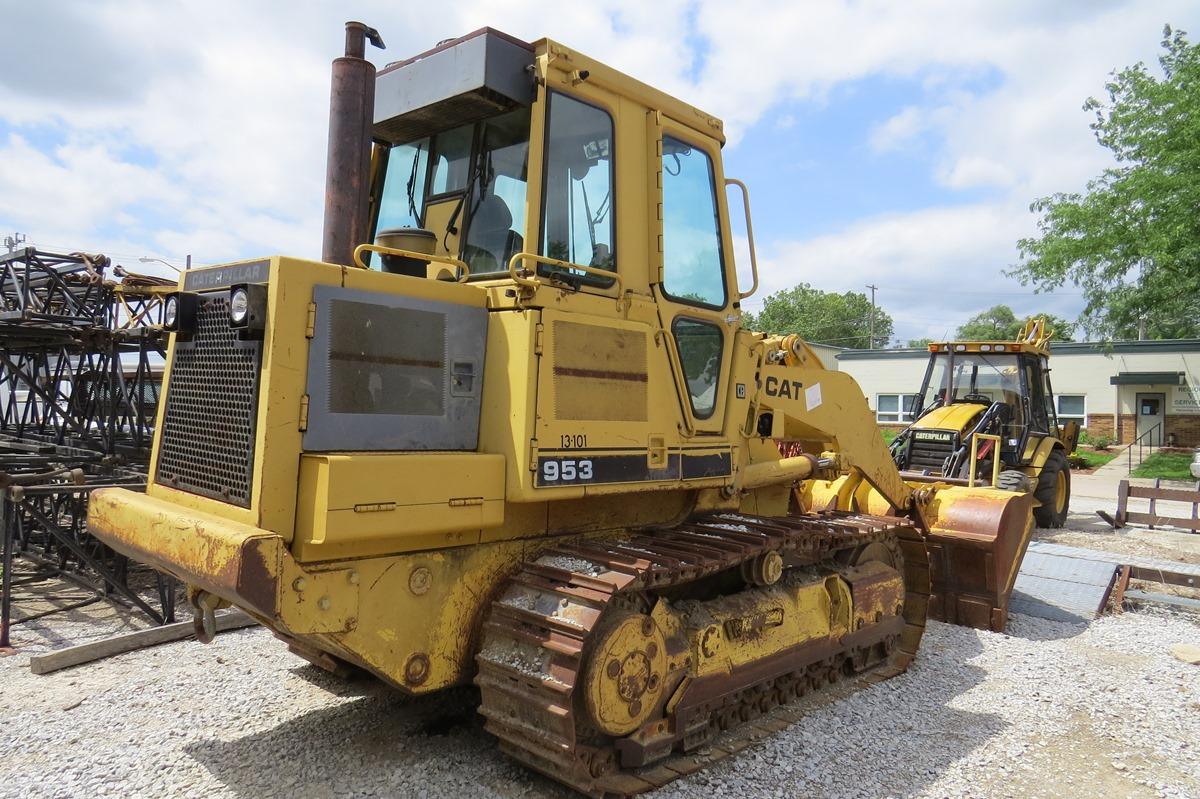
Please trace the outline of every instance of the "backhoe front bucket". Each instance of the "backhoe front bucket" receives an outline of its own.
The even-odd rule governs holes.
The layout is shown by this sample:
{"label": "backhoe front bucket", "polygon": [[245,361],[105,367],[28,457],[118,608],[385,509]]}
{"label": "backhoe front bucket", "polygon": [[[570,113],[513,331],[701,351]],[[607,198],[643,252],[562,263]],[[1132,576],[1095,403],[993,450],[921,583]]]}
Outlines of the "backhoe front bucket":
{"label": "backhoe front bucket", "polygon": [[999,632],[1006,628],[1010,595],[1033,529],[1033,495],[986,488],[940,487],[924,511],[930,531],[927,542],[930,560],[932,589],[929,616],[934,619]]}

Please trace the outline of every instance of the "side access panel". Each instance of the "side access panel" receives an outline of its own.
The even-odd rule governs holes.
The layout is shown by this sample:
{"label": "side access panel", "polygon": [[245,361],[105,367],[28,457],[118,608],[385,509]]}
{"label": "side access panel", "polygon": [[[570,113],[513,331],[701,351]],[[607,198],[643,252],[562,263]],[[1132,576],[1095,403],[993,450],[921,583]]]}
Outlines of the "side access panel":
{"label": "side access panel", "polygon": [[732,447],[721,439],[683,441],[679,433],[679,408],[660,330],[645,322],[546,309],[542,312],[539,351],[535,448],[523,473],[523,494],[541,499],[562,499],[587,495],[664,489],[721,485],[733,476]]}

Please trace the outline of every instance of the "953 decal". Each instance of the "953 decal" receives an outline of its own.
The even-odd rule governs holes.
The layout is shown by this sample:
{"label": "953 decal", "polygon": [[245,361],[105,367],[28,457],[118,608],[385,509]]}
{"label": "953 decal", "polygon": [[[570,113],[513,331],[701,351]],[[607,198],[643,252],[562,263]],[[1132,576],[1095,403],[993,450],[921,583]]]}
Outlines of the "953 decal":
{"label": "953 decal", "polygon": [[595,476],[593,459],[555,458],[544,458],[539,460],[538,484],[543,485],[555,485],[574,484],[591,481]]}
{"label": "953 decal", "polygon": [[543,488],[599,484],[674,481],[728,476],[732,474],[731,452],[727,451],[690,453],[670,452],[663,463],[651,466],[646,452],[581,455],[561,450],[551,450],[537,456],[534,478],[536,487]]}

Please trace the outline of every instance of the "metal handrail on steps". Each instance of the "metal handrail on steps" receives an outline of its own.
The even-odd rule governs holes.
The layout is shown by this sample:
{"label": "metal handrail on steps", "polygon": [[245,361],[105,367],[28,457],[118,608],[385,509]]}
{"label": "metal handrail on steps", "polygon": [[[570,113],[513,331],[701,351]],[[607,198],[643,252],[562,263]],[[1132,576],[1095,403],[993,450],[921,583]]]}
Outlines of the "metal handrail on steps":
{"label": "metal handrail on steps", "polygon": [[[1153,454],[1155,446],[1162,447],[1162,439],[1161,430],[1163,423],[1159,422],[1139,436],[1131,443],[1127,450],[1128,460],[1128,470],[1131,474],[1133,468],[1132,459],[1132,453],[1134,445],[1137,445],[1139,454],[1139,465],[1144,462],[1143,451],[1144,446],[1148,451],[1148,454]],[[1159,433],[1158,440],[1159,444],[1155,444],[1153,435],[1156,431]],[[1147,439],[1149,436],[1149,440],[1143,443],[1143,439]]]}

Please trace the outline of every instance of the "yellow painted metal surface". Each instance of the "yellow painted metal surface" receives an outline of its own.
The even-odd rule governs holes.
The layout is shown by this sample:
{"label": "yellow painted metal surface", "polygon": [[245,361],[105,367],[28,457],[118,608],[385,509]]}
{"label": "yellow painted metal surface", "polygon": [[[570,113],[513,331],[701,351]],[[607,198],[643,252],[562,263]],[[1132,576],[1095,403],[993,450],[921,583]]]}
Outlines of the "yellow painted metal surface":
{"label": "yellow painted metal surface", "polygon": [[302,456],[294,554],[302,562],[366,556],[479,543],[482,528],[500,527],[504,519],[504,456],[475,453],[363,453],[352,455],[309,454]]}
{"label": "yellow painted metal surface", "polygon": [[1061,441],[1053,436],[1030,436],[1021,459],[1026,466],[1025,472],[1035,478],[1040,474],[1050,455],[1055,449],[1064,449]]}
{"label": "yellow painted metal surface", "polygon": [[754,400],[759,408],[785,415],[785,438],[804,442],[805,451],[819,453],[828,450],[836,453],[836,472],[859,472],[893,507],[906,508],[911,491],[901,479],[863,394],[855,380],[847,373],[824,370],[818,363],[810,366],[762,366],[761,383]]}
{"label": "yellow painted metal surface", "polygon": [[[980,441],[991,441],[998,451],[1003,439],[998,435],[978,433],[971,437],[969,463],[977,463],[979,455],[978,453]],[[993,487],[997,486],[1001,463],[1000,458],[992,458],[992,471],[988,479],[988,486]],[[968,475],[968,487],[974,487],[976,479],[974,469]]]}
{"label": "yellow painted metal surface", "polygon": [[933,409],[911,425],[911,429],[932,430],[944,430],[965,431],[972,420],[987,409],[987,405],[979,403],[964,403],[960,402],[945,406],[941,406]]}
{"label": "yellow painted metal surface", "polygon": [[[742,330],[729,211],[724,191],[715,192],[727,300],[719,309],[676,301],[662,292],[662,135],[675,136],[712,157],[715,185],[724,186],[720,121],[581,55],[545,39],[536,45],[537,98],[532,108],[524,239],[528,248],[539,242],[547,93],[559,91],[607,111],[614,123],[615,195],[612,201],[620,281],[574,288],[527,275],[454,284],[277,256],[270,259],[267,328],[263,342],[251,503],[244,509],[151,482],[146,496],[105,489],[94,494],[88,525],[107,544],[246,609],[278,632],[365,668],[416,694],[470,680],[481,619],[501,584],[549,545],[584,537],[620,537],[631,528],[678,523],[694,512],[746,508],[760,514],[786,514],[794,481],[805,476],[802,501],[808,506],[917,517],[927,499],[901,480],[860,388],[848,374],[824,370],[805,343]],[[475,452],[304,453],[302,428],[317,286],[334,286],[488,309],[488,322],[478,445]],[[705,669],[727,669],[815,637],[836,637],[854,626],[856,602],[871,617],[887,609],[874,599],[859,601],[852,594],[873,584],[865,572],[860,590],[839,576],[779,585],[741,597],[745,627],[720,631],[723,655],[704,656]],[[703,418],[693,412],[671,324],[682,317],[710,322],[722,332],[713,414]],[[937,523],[966,520],[952,490],[940,490],[928,516]],[[546,475],[600,473],[600,458],[617,458],[603,479],[552,486]],[[799,443],[808,459],[782,461],[776,439]],[[997,527],[985,510],[966,522],[968,532]],[[444,225],[451,203],[429,208],[430,219]],[[458,257],[455,241],[439,236],[439,253]],[[627,706],[612,722],[620,726],[638,715]],[[678,629],[705,629],[693,621],[676,619]],[[787,625],[772,624],[782,607]],[[612,702],[605,687],[596,702]]]}
{"label": "yellow painted metal surface", "polygon": [[614,620],[597,641],[591,668],[586,672],[584,696],[590,715],[600,729],[610,735],[625,735],[639,728],[653,711],[665,687],[661,677],[667,670],[668,656],[666,638],[651,616],[627,611]]}
{"label": "yellow painted metal surface", "polygon": [[740,593],[707,602],[697,603],[671,625],[684,633],[694,665],[693,676],[697,678],[731,673],[735,668],[753,663],[768,655],[815,640],[840,637],[851,630],[852,597],[849,585],[837,575],[815,577],[807,581],[782,584]]}

